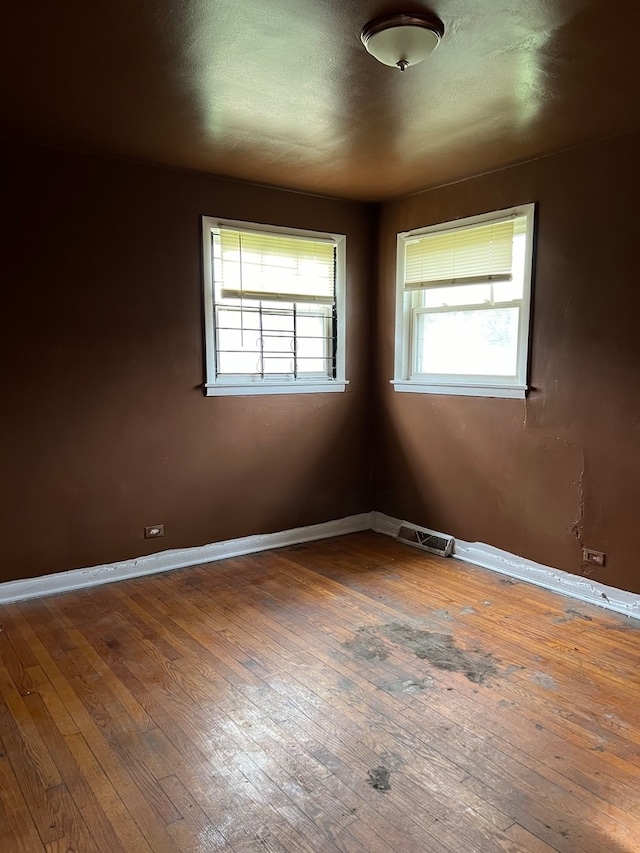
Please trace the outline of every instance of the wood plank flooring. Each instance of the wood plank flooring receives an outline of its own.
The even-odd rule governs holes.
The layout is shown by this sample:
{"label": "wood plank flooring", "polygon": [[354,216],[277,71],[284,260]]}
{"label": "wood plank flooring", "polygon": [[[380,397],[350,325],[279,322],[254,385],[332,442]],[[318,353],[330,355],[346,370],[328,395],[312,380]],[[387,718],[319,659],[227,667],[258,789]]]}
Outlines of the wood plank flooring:
{"label": "wood plank flooring", "polygon": [[456,561],[434,558],[373,533],[362,533],[0,608],[0,851],[127,851],[145,853],[168,851],[345,851],[349,853],[629,853],[640,850],[640,623]]}

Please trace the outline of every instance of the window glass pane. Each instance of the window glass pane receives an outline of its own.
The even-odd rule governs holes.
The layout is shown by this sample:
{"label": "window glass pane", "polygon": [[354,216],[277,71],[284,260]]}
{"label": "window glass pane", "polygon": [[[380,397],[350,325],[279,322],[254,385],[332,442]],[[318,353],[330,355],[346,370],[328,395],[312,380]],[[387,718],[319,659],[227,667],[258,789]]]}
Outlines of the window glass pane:
{"label": "window glass pane", "polygon": [[323,316],[298,316],[297,321],[297,333],[300,338],[321,338],[328,333],[326,318]]}
{"label": "window glass pane", "polygon": [[265,312],[262,317],[262,327],[265,332],[277,331],[286,332],[293,334],[294,328],[294,324],[293,313],[287,314]]}
{"label": "window glass pane", "polygon": [[416,372],[420,374],[439,374],[501,376],[516,376],[519,315],[519,307],[480,310],[458,311],[438,313],[415,313],[416,349]]}
{"label": "window glass pane", "polygon": [[217,341],[218,349],[228,351],[259,352],[260,348],[259,344],[260,340],[259,335],[255,330],[250,330],[228,329],[218,328]]}
{"label": "window glass pane", "polygon": [[260,356],[260,344],[259,317],[254,311],[248,310],[218,308],[217,315],[216,341],[217,347],[217,369],[219,374],[229,374],[233,375],[254,373],[259,370]]}
{"label": "window glass pane", "polygon": [[477,285],[465,285],[424,289],[423,294],[423,305],[426,307],[434,307],[483,304],[491,301],[491,287],[487,284],[481,284]]}
{"label": "window glass pane", "polygon": [[254,374],[259,372],[259,365],[260,361],[259,352],[218,352],[218,372],[225,375]]}
{"label": "window glass pane", "polygon": [[263,335],[262,339],[265,355],[275,354],[292,356],[294,349],[294,339],[291,335],[282,334],[280,335]]}
{"label": "window glass pane", "polygon": [[262,370],[265,375],[283,374],[292,375],[296,372],[294,352],[297,356],[297,375],[332,378],[333,373],[331,309],[310,305],[296,306],[296,317],[292,308],[282,308],[282,304],[275,304],[274,310],[266,309],[261,311],[259,304],[248,303],[241,307],[218,307],[217,312],[218,375],[260,374]]}
{"label": "window glass pane", "polygon": [[331,349],[330,334],[330,327],[326,316],[304,316],[297,319],[297,326],[298,336],[297,341],[298,369],[299,373],[320,373],[327,376],[332,376],[332,363],[329,357]]}
{"label": "window glass pane", "polygon": [[298,375],[304,375],[311,374],[325,376],[329,376],[332,374],[331,367],[331,361],[324,358],[298,358]]}
{"label": "window glass pane", "polygon": [[226,308],[218,307],[216,311],[217,323],[217,328],[233,328],[238,329],[242,328],[256,331],[260,329],[260,320],[258,312],[249,308],[244,309]]}
{"label": "window glass pane", "polygon": [[298,355],[299,369],[306,371],[320,371],[327,372],[329,367],[329,360],[325,357],[328,355],[322,341],[315,341],[306,340],[299,342]]}
{"label": "window glass pane", "polygon": [[287,355],[265,357],[263,361],[265,375],[276,374],[282,374],[293,375],[294,369],[294,362],[292,354],[290,353]]}

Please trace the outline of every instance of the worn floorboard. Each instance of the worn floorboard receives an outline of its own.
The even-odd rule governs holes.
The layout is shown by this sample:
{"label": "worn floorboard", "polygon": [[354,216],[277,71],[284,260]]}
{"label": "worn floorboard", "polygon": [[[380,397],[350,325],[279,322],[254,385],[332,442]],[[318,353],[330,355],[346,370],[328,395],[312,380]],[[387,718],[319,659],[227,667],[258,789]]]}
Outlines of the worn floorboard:
{"label": "worn floorboard", "polygon": [[178,851],[416,853],[629,853],[640,850],[640,623],[456,561],[432,557],[373,533],[362,533],[0,608],[0,848],[4,851]]}

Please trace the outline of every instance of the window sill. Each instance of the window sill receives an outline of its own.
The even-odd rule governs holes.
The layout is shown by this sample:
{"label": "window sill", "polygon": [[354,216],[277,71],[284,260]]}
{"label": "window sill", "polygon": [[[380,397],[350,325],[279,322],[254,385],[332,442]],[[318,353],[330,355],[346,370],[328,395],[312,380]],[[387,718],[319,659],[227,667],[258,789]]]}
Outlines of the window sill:
{"label": "window sill", "polygon": [[526,399],[527,386],[519,385],[493,385],[484,383],[474,384],[468,383],[462,384],[426,383],[410,380],[391,380],[395,391],[417,393],[444,395],[469,396]]}
{"label": "window sill", "polygon": [[323,382],[255,383],[239,383],[235,384],[227,383],[205,384],[203,388],[206,396],[245,396],[287,394],[332,393],[345,391],[348,381],[344,380],[336,380]]}

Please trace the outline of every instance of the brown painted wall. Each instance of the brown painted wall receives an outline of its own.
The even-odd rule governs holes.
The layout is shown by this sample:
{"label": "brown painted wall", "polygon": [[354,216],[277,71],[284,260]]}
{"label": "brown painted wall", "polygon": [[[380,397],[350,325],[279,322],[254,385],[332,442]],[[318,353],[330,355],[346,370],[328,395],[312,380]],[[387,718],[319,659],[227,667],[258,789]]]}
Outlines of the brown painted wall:
{"label": "brown painted wall", "polygon": [[[591,578],[640,593],[640,562],[637,557],[640,496],[640,285],[638,273],[640,173],[640,136],[636,134],[578,149],[389,203],[382,207],[377,331],[380,356],[375,398],[377,428],[375,509],[474,541],[484,542],[560,569],[581,574],[581,544],[607,552],[607,567],[591,572]],[[392,391],[395,234],[399,231],[532,201],[539,203],[529,399],[524,401],[407,394]]]}
{"label": "brown painted wall", "polygon": [[[2,245],[2,480],[0,516],[0,582],[113,561],[153,552],[321,522],[370,509],[369,466],[370,452],[366,416],[369,393],[369,315],[366,297],[370,284],[372,210],[364,205],[275,190],[213,177],[7,144],[0,151],[4,163]],[[205,214],[347,233],[348,256],[348,389],[346,393],[248,398],[205,398],[199,386],[203,380],[200,214]],[[143,525],[165,523],[166,538],[150,542],[142,539]]]}
{"label": "brown painted wall", "polygon": [[[214,177],[8,144],[3,146],[2,303],[3,332],[1,442],[0,581],[129,558],[162,549],[188,546],[319,522],[374,508],[580,574],[580,543],[606,551],[609,563],[590,577],[640,592],[640,572],[635,554],[635,512],[640,500],[640,338],[637,331],[640,301],[636,267],[639,136],[632,134],[386,204],[380,208],[380,254],[371,261],[376,211],[362,205],[265,188]],[[529,201],[539,203],[530,398],[518,401],[410,395],[393,392],[388,382],[392,374],[395,232]],[[346,232],[348,236],[348,390],[345,394],[228,399],[203,397],[200,241],[201,213]],[[141,538],[144,524],[166,523],[166,537],[158,543]],[[368,303],[375,262],[379,267],[379,298],[372,318]],[[370,342],[379,354],[372,396]],[[375,496],[370,493],[370,458],[374,459]]]}

